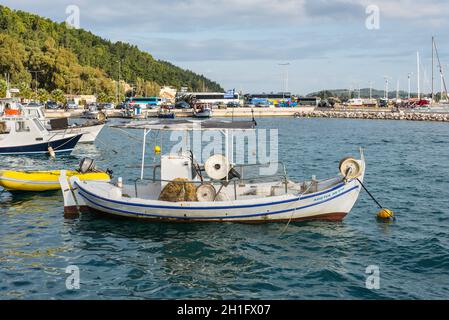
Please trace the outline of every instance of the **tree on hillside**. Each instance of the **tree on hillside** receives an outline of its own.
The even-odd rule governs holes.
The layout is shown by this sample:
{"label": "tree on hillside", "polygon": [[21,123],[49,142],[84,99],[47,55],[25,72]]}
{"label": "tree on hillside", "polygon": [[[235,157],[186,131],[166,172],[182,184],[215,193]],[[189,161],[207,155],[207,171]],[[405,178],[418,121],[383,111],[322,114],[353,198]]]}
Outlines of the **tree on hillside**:
{"label": "tree on hillside", "polygon": [[58,89],[56,89],[51,92],[51,99],[56,102],[61,103],[65,103],[66,101],[66,99],[62,90]]}
{"label": "tree on hillside", "polygon": [[39,102],[43,103],[47,102],[50,98],[51,97],[49,93],[45,89],[41,88],[37,90],[37,98],[39,101]]}
{"label": "tree on hillside", "polygon": [[0,80],[0,98],[6,96],[7,84],[5,80],[1,79]]}

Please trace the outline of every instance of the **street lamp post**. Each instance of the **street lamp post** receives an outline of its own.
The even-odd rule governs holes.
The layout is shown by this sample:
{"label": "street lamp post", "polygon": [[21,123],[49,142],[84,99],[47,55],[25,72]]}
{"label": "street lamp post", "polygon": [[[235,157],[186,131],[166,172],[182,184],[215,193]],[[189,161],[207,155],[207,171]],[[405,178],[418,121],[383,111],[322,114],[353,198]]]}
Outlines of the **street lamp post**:
{"label": "street lamp post", "polygon": [[39,73],[45,72],[43,70],[39,70],[31,71],[33,70],[27,70],[31,73],[34,73],[35,75],[35,93],[37,97],[38,82],[37,75]]}
{"label": "street lamp post", "polygon": [[283,98],[284,100],[284,95],[288,90],[288,66],[291,64],[287,62],[288,63],[280,63],[277,65],[284,66],[283,80],[284,84],[283,93]]}
{"label": "street lamp post", "polygon": [[369,98],[371,101],[372,97],[372,88],[373,82],[371,81],[369,81]]}

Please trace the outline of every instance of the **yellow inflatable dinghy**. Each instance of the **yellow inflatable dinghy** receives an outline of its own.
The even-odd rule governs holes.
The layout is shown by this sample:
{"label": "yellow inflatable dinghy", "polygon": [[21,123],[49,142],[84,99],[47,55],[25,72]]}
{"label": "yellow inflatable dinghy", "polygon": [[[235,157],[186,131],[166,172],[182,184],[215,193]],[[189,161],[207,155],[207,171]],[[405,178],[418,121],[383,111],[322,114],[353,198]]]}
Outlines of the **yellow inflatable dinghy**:
{"label": "yellow inflatable dinghy", "polygon": [[[9,191],[42,191],[59,190],[60,186],[59,182],[60,170],[42,171],[24,171],[2,170],[0,172],[0,186]],[[67,177],[77,176],[80,180],[101,181],[109,182],[111,178],[109,172],[100,171],[94,168],[93,166],[84,171],[80,164],[80,170],[67,170],[66,173]],[[83,163],[84,159],[80,162]]]}

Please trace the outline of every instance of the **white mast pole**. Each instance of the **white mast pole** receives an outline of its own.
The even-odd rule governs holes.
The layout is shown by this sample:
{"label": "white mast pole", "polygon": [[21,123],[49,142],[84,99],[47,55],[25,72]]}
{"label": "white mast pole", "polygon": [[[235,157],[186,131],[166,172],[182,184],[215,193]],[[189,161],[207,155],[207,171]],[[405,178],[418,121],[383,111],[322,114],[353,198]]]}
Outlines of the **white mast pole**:
{"label": "white mast pole", "polygon": [[140,179],[143,180],[144,170],[145,157],[146,145],[146,139],[147,131],[145,127],[144,132],[143,142],[142,151],[141,169],[141,175]]}
{"label": "white mast pole", "polygon": [[419,51],[417,51],[417,88],[418,100],[420,100],[420,64]]}
{"label": "white mast pole", "polygon": [[396,94],[396,99],[399,100],[399,79],[397,79]]}
{"label": "white mast pole", "polygon": [[408,99],[410,99],[411,95],[411,77],[410,79],[411,73],[408,73]]}

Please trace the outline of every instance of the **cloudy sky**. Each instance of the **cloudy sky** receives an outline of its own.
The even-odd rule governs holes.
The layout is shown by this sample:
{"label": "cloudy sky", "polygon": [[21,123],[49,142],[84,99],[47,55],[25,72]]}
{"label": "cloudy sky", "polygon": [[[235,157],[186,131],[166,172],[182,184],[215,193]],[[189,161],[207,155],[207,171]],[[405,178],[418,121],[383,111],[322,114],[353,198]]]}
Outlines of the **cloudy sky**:
{"label": "cloudy sky", "polygon": [[[166,60],[204,75],[220,83],[226,89],[234,88],[247,92],[282,91],[288,71],[288,91],[302,94],[323,89],[368,87],[371,81],[377,89],[384,89],[385,76],[389,77],[390,89],[395,89],[398,80],[401,89],[407,89],[407,73],[416,73],[416,52],[420,51],[422,62],[422,87],[430,92],[431,56],[431,36],[435,35],[443,67],[449,72],[449,0],[225,0],[138,0],[134,1],[102,0],[0,0],[0,4],[41,15],[57,21],[65,21],[68,15],[66,9],[68,5],[77,5],[80,11],[80,27],[113,41],[123,41],[135,44],[141,49],[149,52],[156,58]],[[412,75],[412,90],[416,90],[416,76]],[[377,8],[379,15],[377,20],[375,15]]]}

